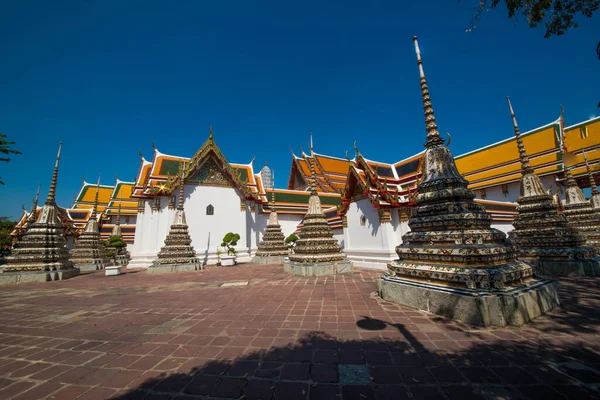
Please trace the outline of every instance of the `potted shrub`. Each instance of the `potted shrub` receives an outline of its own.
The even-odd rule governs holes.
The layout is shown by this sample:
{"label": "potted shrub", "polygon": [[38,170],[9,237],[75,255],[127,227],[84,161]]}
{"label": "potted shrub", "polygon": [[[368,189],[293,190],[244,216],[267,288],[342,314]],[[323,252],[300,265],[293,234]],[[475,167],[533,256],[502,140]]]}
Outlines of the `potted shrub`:
{"label": "potted shrub", "polygon": [[227,250],[227,256],[220,256],[222,266],[231,266],[236,264],[237,253],[235,249],[236,244],[240,238],[240,234],[229,232],[224,237],[222,241],[221,246]]}
{"label": "potted shrub", "polygon": [[294,234],[292,233],[285,239],[285,243],[292,252],[293,252],[293,247],[295,246],[296,242],[299,238]]}

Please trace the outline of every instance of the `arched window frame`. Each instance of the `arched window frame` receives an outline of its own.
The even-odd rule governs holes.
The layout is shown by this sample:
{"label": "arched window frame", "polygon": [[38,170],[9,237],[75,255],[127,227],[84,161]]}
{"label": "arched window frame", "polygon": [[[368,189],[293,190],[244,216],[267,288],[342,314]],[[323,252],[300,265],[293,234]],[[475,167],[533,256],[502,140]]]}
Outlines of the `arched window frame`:
{"label": "arched window frame", "polygon": [[214,206],[211,204],[209,204],[206,208],[206,214],[207,216],[211,216],[214,215]]}

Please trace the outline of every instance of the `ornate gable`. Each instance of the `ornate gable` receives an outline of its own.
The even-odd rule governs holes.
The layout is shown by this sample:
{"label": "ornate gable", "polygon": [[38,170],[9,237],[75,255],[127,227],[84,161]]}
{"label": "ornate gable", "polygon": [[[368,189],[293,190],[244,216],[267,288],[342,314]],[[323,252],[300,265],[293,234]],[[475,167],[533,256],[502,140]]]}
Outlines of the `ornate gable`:
{"label": "ornate gable", "polygon": [[[220,149],[214,141],[212,127],[211,127],[208,139],[185,165],[184,178],[184,182],[193,184],[208,186],[232,187],[237,189],[245,199],[255,201],[260,201],[259,195],[251,190],[247,184],[247,172],[245,177],[227,161]],[[170,193],[180,184],[181,176],[179,174],[168,181],[167,186]]]}

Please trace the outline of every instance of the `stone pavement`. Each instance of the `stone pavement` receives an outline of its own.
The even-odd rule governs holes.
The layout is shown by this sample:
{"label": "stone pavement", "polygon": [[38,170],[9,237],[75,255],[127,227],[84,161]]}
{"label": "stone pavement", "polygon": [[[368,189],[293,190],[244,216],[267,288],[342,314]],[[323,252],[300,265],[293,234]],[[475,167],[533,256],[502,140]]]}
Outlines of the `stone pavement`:
{"label": "stone pavement", "polygon": [[304,279],[283,273],[282,266],[242,264],[235,267],[212,267],[198,272],[152,275],[134,269],[121,276],[107,277],[101,272],[45,284],[4,285],[0,287],[0,399],[190,399],[194,398],[261,399],[436,399],[599,398],[600,378],[600,296],[599,281],[591,278],[560,280],[563,307],[523,328],[488,329],[474,328],[383,301],[376,296],[374,279],[380,272],[359,269],[350,275]]}

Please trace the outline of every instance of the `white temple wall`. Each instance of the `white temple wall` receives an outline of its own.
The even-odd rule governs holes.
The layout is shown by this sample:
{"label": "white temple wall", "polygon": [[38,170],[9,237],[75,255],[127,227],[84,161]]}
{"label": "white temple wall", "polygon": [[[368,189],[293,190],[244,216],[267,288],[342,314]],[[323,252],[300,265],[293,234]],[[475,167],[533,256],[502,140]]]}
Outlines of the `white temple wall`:
{"label": "white temple wall", "polygon": [[513,225],[509,222],[505,221],[492,221],[491,227],[499,230],[505,233],[506,234],[514,229]]}
{"label": "white temple wall", "polygon": [[[236,189],[228,187],[194,186],[186,185],[184,190],[185,196],[185,211],[192,243],[200,260],[206,264],[217,264],[217,250],[227,254],[220,245],[223,238],[229,231],[241,235],[235,250],[238,252],[238,262],[249,261],[252,253],[250,245],[252,241],[247,230],[247,220],[254,224],[254,217],[246,214],[257,214],[249,211],[250,203],[245,210],[241,210],[240,203],[241,198]],[[207,208],[211,204],[214,209],[214,215],[207,215]]]}
{"label": "white temple wall", "polygon": [[[368,199],[361,199],[350,204],[346,217],[348,226],[339,235],[343,236],[344,244],[344,251],[355,267],[364,267],[381,269],[385,269],[388,262],[394,258],[393,244],[396,239],[396,234],[394,228],[393,223],[380,223],[378,210],[374,208]],[[361,220],[364,215],[364,224],[363,226]],[[392,221],[393,217],[394,212],[392,212]]]}
{"label": "white temple wall", "polygon": [[[295,232],[299,223],[303,220],[303,216],[299,215],[289,214],[283,214],[279,213],[278,216],[279,223],[281,227],[283,233],[286,238],[291,234]],[[261,234],[261,241],[262,239],[262,232]],[[268,219],[268,213],[267,216]]]}

